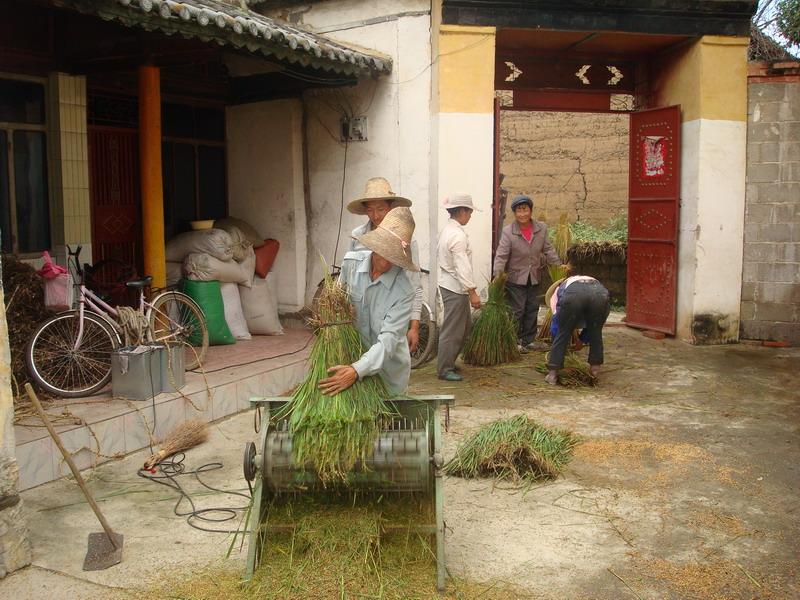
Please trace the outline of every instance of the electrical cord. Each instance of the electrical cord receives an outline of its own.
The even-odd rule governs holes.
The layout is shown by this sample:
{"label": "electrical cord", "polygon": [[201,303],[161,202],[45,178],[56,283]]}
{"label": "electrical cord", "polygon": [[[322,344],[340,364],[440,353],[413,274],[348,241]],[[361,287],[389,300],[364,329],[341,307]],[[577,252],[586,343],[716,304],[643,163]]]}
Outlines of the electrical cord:
{"label": "electrical cord", "polygon": [[[138,476],[178,492],[179,496],[173,508],[174,515],[187,518],[187,522],[191,527],[205,532],[230,534],[243,533],[240,529],[233,530],[205,527],[198,523],[223,523],[236,519],[240,511],[246,511],[251,507],[252,489],[248,481],[249,494],[241,492],[216,488],[202,481],[201,474],[224,468],[222,462],[214,462],[203,465],[194,470],[187,470],[184,464],[185,454],[180,452],[156,465],[157,474],[145,469],[138,469]],[[239,496],[248,500],[247,505],[235,507],[213,507],[201,509],[197,508],[191,496],[178,481],[178,476],[193,475],[202,486],[211,491],[228,495]],[[186,501],[192,509],[182,512],[181,506]]]}
{"label": "electrical cord", "polygon": [[337,259],[339,243],[340,243],[341,231],[344,207],[344,194],[346,178],[347,158],[349,143],[349,139],[345,139],[343,167],[341,193],[340,212],[335,251],[332,259],[331,264],[335,264]]}

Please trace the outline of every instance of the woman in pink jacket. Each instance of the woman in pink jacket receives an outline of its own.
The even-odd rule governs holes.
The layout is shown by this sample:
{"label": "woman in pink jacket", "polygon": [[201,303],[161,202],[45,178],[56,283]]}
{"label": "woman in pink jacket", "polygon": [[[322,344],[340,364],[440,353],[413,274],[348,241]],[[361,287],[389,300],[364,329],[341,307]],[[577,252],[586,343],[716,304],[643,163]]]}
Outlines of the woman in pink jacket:
{"label": "woman in pink jacket", "polygon": [[508,300],[518,325],[518,346],[521,353],[533,349],[533,341],[536,335],[539,300],[543,290],[540,289],[541,274],[546,265],[560,265],[561,260],[549,240],[546,224],[532,219],[533,202],[528,195],[517,195],[512,201],[511,207],[515,217],[514,222],[504,227],[495,256],[493,273],[494,277],[506,270],[508,274],[506,289]]}

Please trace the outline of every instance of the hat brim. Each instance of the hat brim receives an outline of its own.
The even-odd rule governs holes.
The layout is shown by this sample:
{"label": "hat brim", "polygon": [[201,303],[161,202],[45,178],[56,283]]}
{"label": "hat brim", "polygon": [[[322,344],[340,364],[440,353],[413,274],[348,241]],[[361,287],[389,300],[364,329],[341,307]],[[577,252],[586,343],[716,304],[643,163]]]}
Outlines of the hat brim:
{"label": "hat brim", "polygon": [[382,196],[380,197],[359,198],[348,203],[347,208],[348,212],[358,215],[367,215],[367,210],[364,203],[375,200],[385,200],[390,202],[391,208],[402,207],[412,207],[412,201],[406,198],[398,196]]}
{"label": "hat brim", "polygon": [[545,293],[544,298],[545,305],[549,308],[552,296],[556,291],[558,287],[566,278],[562,278],[552,283]]}
{"label": "hat brim", "polygon": [[484,212],[480,209],[475,207],[474,205],[462,204],[456,203],[458,204],[447,204],[443,205],[444,210],[459,208],[468,208],[474,211],[479,212]]}
{"label": "hat brim", "polygon": [[420,267],[414,263],[411,257],[411,249],[410,244],[407,249],[407,253],[402,250],[397,240],[387,238],[388,234],[383,233],[380,229],[375,229],[355,238],[368,249],[379,255],[395,265],[409,271],[420,272]]}

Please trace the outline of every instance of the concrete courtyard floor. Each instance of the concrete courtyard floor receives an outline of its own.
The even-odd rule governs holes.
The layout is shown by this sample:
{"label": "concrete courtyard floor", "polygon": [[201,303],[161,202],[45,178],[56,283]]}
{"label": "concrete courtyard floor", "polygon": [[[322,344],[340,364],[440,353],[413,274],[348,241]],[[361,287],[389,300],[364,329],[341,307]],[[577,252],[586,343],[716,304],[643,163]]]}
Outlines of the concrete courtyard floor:
{"label": "concrete courtyard floor", "polygon": [[[533,368],[544,356],[533,352],[517,363],[494,368],[463,368],[466,381],[455,385],[437,380],[432,363],[413,373],[411,393],[451,393],[457,395],[444,445],[449,458],[460,440],[476,425],[522,412],[549,425],[568,428],[584,438],[563,478],[524,490],[486,480],[446,479],[447,564],[451,573],[461,579],[492,584],[509,591],[508,598],[800,598],[800,350],[743,345],[695,347],[673,340],[652,340],[631,329],[617,326],[606,328],[606,364],[598,388],[550,388]],[[224,560],[231,535],[198,531],[172,512],[177,494],[135,475],[148,453],[141,452],[97,468],[88,479],[111,525],[125,536],[123,562],[105,571],[81,571],[88,533],[101,530],[73,481],[61,480],[24,492],[34,550],[33,565],[0,581],[1,598],[134,598],[172,578],[190,576],[206,564],[243,565],[243,552]],[[224,467],[202,475],[213,487],[246,491],[240,466],[244,441],[256,440],[250,412],[213,424],[211,441],[186,453],[186,469],[217,461]],[[188,477],[181,478],[200,508],[245,505],[246,498],[209,492]],[[237,520],[209,525],[219,529],[235,529]]]}

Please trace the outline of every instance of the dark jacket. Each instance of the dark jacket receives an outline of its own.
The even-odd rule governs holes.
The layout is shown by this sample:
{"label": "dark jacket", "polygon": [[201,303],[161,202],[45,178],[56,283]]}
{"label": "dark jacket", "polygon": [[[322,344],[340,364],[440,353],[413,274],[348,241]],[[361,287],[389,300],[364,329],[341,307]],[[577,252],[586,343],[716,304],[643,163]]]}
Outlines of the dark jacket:
{"label": "dark jacket", "polygon": [[534,220],[532,241],[529,243],[522,235],[518,222],[515,221],[503,228],[502,235],[495,255],[493,275],[496,276],[504,270],[508,272],[508,282],[520,285],[526,285],[530,276],[531,283],[536,284],[540,281],[541,272],[546,264],[557,265],[561,264],[561,260],[549,240],[545,223]]}

